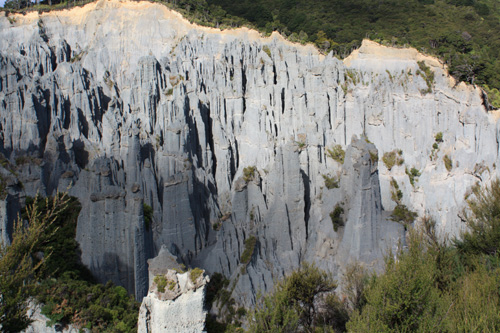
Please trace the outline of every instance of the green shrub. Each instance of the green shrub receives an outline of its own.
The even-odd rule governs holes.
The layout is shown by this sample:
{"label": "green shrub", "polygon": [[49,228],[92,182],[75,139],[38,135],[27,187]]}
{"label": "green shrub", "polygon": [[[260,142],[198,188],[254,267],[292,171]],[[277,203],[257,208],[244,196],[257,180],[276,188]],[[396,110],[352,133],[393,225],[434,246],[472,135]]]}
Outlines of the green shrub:
{"label": "green shrub", "polygon": [[474,187],[474,197],[468,201],[469,207],[464,215],[468,228],[459,239],[454,239],[453,246],[447,242],[440,240],[435,231],[435,221],[423,218],[422,228],[409,230],[407,241],[407,249],[400,248],[395,256],[389,254],[386,259],[385,273],[371,279],[365,289],[365,303],[359,310],[353,313],[347,329],[354,332],[388,332],[465,332],[476,331],[485,332],[496,331],[500,325],[500,293],[498,287],[500,283],[500,182],[496,180],[487,188]]}
{"label": "green shrub", "polygon": [[325,186],[329,189],[339,188],[339,181],[336,176],[322,175],[323,178],[325,183]]}
{"label": "green shrub", "polygon": [[500,270],[498,266],[490,268],[483,264],[472,271],[460,277],[454,287],[450,292],[453,303],[447,319],[449,331],[454,332],[471,332],[475,331],[482,332],[493,332],[497,331],[500,324],[500,319],[498,315],[500,308],[500,302],[498,288],[500,284]]}
{"label": "green shrub", "polygon": [[66,197],[58,193],[59,196],[65,197],[65,206],[55,214],[53,212],[55,208],[54,202],[61,199],[54,198],[30,197],[26,197],[26,206],[21,211],[21,217],[30,221],[33,207],[41,214],[54,214],[53,222],[47,228],[46,232],[47,236],[45,241],[34,247],[32,252],[51,253],[45,260],[44,270],[40,272],[44,278],[53,277],[58,277],[66,271],[72,271],[79,272],[79,278],[87,279],[91,276],[86,268],[80,264],[79,246],[76,240],[76,228],[81,206],[77,198],[73,197]]}
{"label": "green shrub", "polygon": [[246,183],[248,183],[253,180],[254,180],[255,176],[256,167],[254,166],[248,166],[243,169],[243,178]]}
{"label": "green shrub", "polygon": [[145,203],[143,203],[143,207],[144,221],[145,227],[147,231],[149,231],[153,220],[153,211],[152,207]]}
{"label": "green shrub", "polygon": [[243,307],[239,307],[236,312],[238,316],[239,317],[243,317],[247,314],[247,310]]}
{"label": "green shrub", "polygon": [[345,72],[344,80],[346,81],[350,81],[349,80],[355,85],[359,82],[358,77],[358,72],[352,69],[347,69]]}
{"label": "green shrub", "polygon": [[402,223],[406,227],[412,224],[415,220],[415,219],[418,215],[417,213],[412,211],[408,209],[406,205],[401,204],[397,204],[393,211],[391,215],[391,219],[396,222]]}
{"label": "green shrub", "polygon": [[[50,319],[49,323],[73,324],[78,328],[86,327],[95,331],[110,331],[119,327],[125,332],[135,330],[139,306],[123,287],[118,287],[109,282],[105,285],[94,283],[92,277],[86,268],[79,263],[78,245],[75,240],[76,224],[80,206],[76,199],[59,194],[51,199],[38,197],[34,198],[26,198],[27,207],[22,210],[23,219],[29,221],[27,230],[24,225],[16,224],[12,244],[8,247],[0,247],[0,302],[9,302],[0,304],[0,321],[5,331],[19,331],[27,324],[25,313],[27,297],[32,297],[38,302],[43,303],[42,312]],[[15,262],[15,268],[4,270],[10,262]],[[35,253],[44,253],[43,260],[36,259]]]}
{"label": "green shrub", "polygon": [[385,273],[371,280],[366,289],[366,303],[359,312],[354,312],[351,320],[347,324],[347,330],[353,332],[428,332],[443,331],[445,327],[442,321],[445,316],[449,304],[440,300],[440,293],[436,286],[435,278],[437,274],[436,262],[432,252],[423,250],[424,238],[422,234],[411,233],[408,242],[408,251],[400,250],[397,254],[397,261],[390,254],[386,259]]}
{"label": "green shrub", "polygon": [[253,255],[254,250],[257,240],[255,236],[250,236],[250,237],[246,239],[244,243],[245,247],[243,252],[241,255],[240,262],[244,265],[246,266],[250,261]]}
{"label": "green shrub", "polygon": [[344,211],[343,207],[339,204],[337,204],[334,209],[330,214],[330,216],[333,226],[335,232],[337,232],[339,227],[343,227],[344,225],[344,221],[342,217],[342,215],[344,212]]}
{"label": "green shrub", "polygon": [[306,147],[306,143],[302,141],[297,141],[294,143],[296,143],[300,151],[301,151]]}
{"label": "green shrub", "polygon": [[435,136],[435,141],[432,146],[433,149],[432,150],[430,155],[430,159],[431,161],[435,159],[437,156],[437,152],[439,149],[439,144],[443,142],[443,134],[442,132],[438,132]]}
{"label": "green shrub", "polygon": [[374,150],[370,150],[369,153],[370,155],[370,159],[373,164],[377,163],[379,158],[378,157],[378,151]]}
{"label": "green shrub", "polygon": [[0,154],[0,165],[6,169],[12,172],[11,170],[13,170],[13,167],[9,160],[1,153]]}
{"label": "green shrub", "polygon": [[483,89],[486,91],[489,101],[493,107],[498,108],[496,109],[500,108],[500,92],[498,89],[494,88],[490,88],[486,85],[483,85]]}
{"label": "green shrub", "polygon": [[190,278],[193,284],[196,283],[197,279],[203,274],[203,270],[199,268],[195,268],[191,270],[190,271]]}
{"label": "green shrub", "polygon": [[327,156],[340,163],[340,164],[344,164],[345,152],[340,144],[336,144],[332,149],[327,149]]}
{"label": "green shrub", "polygon": [[293,272],[275,285],[273,292],[263,297],[259,297],[255,310],[250,313],[248,319],[249,326],[251,332],[295,332],[302,331],[309,332],[322,331],[320,327],[331,327],[335,330],[345,330],[346,315],[343,322],[339,313],[344,313],[343,304],[333,292],[336,288],[336,284],[331,275],[319,269],[313,264],[304,263],[299,269]]}
{"label": "green shrub", "polygon": [[413,167],[410,169],[407,168],[406,167],[405,172],[408,176],[411,184],[413,186],[415,186],[415,182],[418,181],[418,177],[422,176],[421,175],[420,171],[417,169]]}
{"label": "green shrub", "polygon": [[422,90],[422,93],[426,94],[427,93],[431,93],[434,83],[434,72],[426,65],[424,61],[418,61],[417,63],[419,67],[419,70],[417,70],[417,75],[421,75],[425,82],[426,82],[427,88],[426,90]]}
{"label": "green shrub", "polygon": [[345,298],[347,307],[346,308],[351,311],[349,312],[361,310],[366,303],[366,299],[365,290],[368,284],[369,280],[369,274],[367,270],[358,262],[354,262],[347,265],[344,271],[343,276],[343,297]]}
{"label": "green shrub", "polygon": [[23,155],[25,156],[20,156],[16,157],[15,161],[16,165],[21,165],[28,164],[30,162],[30,158],[31,157]]}
{"label": "green shrub", "polygon": [[80,328],[86,327],[94,331],[105,332],[116,331],[116,327],[121,327],[123,332],[130,332],[136,330],[137,318],[140,304],[133,299],[123,287],[115,286],[110,282],[105,285],[93,283],[76,279],[77,275],[67,272],[57,279],[46,279],[36,288],[37,292],[36,299],[46,305],[41,311],[54,323],[58,322],[64,325],[71,323]]}
{"label": "green shrub", "polygon": [[397,182],[394,178],[391,178],[390,184],[391,186],[391,199],[395,202],[399,204],[400,203],[403,196],[403,194],[401,190],[400,191],[399,186]]}
{"label": "green shrub", "polygon": [[270,48],[268,47],[270,46],[264,45],[262,48],[262,49],[270,58],[272,57]]}
{"label": "green shrub", "polygon": [[468,205],[468,210],[464,211],[466,221],[468,229],[461,234],[461,239],[455,239],[454,243],[461,253],[473,254],[492,255],[498,256],[500,248],[500,181],[497,179],[492,182],[490,186],[483,188],[478,186],[473,188],[473,197],[467,201]]}
{"label": "green shrub", "polygon": [[173,268],[177,273],[182,274],[186,272],[186,265],[182,263],[179,264],[180,267],[178,268]]}
{"label": "green shrub", "polygon": [[0,324],[3,331],[12,332],[20,331],[27,327],[30,322],[26,314],[28,298],[33,295],[32,289],[38,284],[41,273],[45,275],[44,268],[50,251],[41,261],[35,262],[34,249],[41,249],[46,244],[48,239],[55,238],[56,227],[52,226],[54,220],[67,206],[69,199],[66,195],[56,195],[52,200],[46,199],[46,206],[51,206],[51,209],[41,210],[36,202],[30,202],[25,210],[26,224],[20,218],[14,223],[12,237],[10,245],[0,244]]}
{"label": "green shrub", "polygon": [[168,283],[168,289],[171,291],[173,291],[175,288],[177,284],[175,281],[171,280],[169,280]]}
{"label": "green shrub", "polygon": [[400,165],[404,164],[404,158],[401,157],[403,151],[399,150],[392,150],[394,151],[384,153],[382,160],[384,163],[387,169],[390,171],[395,164]]}
{"label": "green shrub", "polygon": [[394,78],[390,72],[390,71],[386,69],[386,73],[387,73],[392,84]]}
{"label": "green shrub", "polygon": [[154,278],[154,283],[156,284],[158,292],[163,293],[165,292],[165,288],[167,285],[167,280],[165,276],[161,275],[156,275]]}
{"label": "green shrub", "polygon": [[445,163],[445,167],[449,173],[452,169],[452,165],[453,163],[450,157],[448,156],[450,155],[446,155],[443,157],[444,165]]}

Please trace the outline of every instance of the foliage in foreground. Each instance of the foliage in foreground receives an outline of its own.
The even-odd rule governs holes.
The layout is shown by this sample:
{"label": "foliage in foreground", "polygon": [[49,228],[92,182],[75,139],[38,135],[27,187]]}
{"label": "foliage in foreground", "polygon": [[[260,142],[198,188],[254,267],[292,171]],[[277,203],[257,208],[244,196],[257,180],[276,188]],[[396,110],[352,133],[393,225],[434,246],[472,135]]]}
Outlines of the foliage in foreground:
{"label": "foliage in foreground", "polygon": [[45,279],[36,289],[36,297],[38,301],[43,303],[42,313],[50,319],[49,324],[61,323],[66,325],[71,323],[80,328],[88,328],[100,332],[130,332],[135,330],[138,316],[138,304],[134,299],[123,287],[115,286],[110,282],[105,285],[92,283],[79,279],[74,273],[68,272],[57,279]]}
{"label": "foliage in foreground", "polygon": [[78,245],[75,240],[76,222],[80,208],[78,200],[59,193],[53,199],[27,198],[27,206],[22,213],[23,218],[16,222],[11,245],[0,247],[0,303],[0,321],[3,331],[10,332],[20,331],[28,325],[30,320],[26,317],[27,301],[31,297],[44,304],[42,311],[50,320],[51,325],[58,322],[64,325],[71,323],[80,328],[88,328],[96,331],[135,332],[139,305],[127,292],[124,288],[115,286],[110,282],[105,285],[95,283],[87,269],[79,263]]}
{"label": "foliage in foreground", "polygon": [[294,272],[276,285],[273,293],[260,298],[259,303],[254,311],[249,316],[250,332],[293,332],[301,330],[310,331],[324,327],[344,328],[347,316],[342,303],[333,292],[337,286],[331,275],[319,269],[313,264],[304,263],[301,268]]}
{"label": "foliage in foreground", "polygon": [[386,331],[436,331],[447,332],[470,331],[498,331],[500,326],[500,258],[497,250],[500,243],[500,183],[498,179],[485,189],[476,188],[474,198],[468,201],[469,209],[466,218],[468,229],[459,240],[455,239],[452,246],[439,240],[434,229],[434,222],[424,218],[421,229],[415,229],[410,232],[408,240],[408,249],[399,251],[396,256],[387,258],[385,273],[372,279],[365,290],[366,304],[361,310],[354,313],[346,327],[351,331],[381,332]]}
{"label": "foliage in foreground", "polygon": [[52,207],[42,213],[35,204],[31,205],[26,214],[27,227],[20,218],[15,223],[11,245],[0,244],[0,323],[4,331],[11,332],[18,331],[26,327],[29,323],[26,313],[28,299],[31,294],[31,290],[43,267],[44,261],[39,261],[34,255],[36,249],[54,235],[55,231],[46,230],[51,227],[59,214],[66,209],[69,199],[63,195],[59,195],[50,200],[46,199],[46,205]]}
{"label": "foliage in foreground", "polygon": [[470,210],[466,214],[466,218],[469,231],[463,233],[460,240],[455,240],[455,244],[458,250],[464,255],[471,254],[492,256],[498,258],[500,254],[500,180],[496,179],[488,188],[484,189],[477,187],[473,188],[474,194],[473,199],[468,201]]}
{"label": "foliage in foreground", "polygon": [[[368,276],[357,265],[347,269],[344,275],[344,287],[340,299],[330,293],[330,303],[325,302],[318,290],[324,291],[326,295],[336,287],[327,274],[310,265],[306,265],[275,286],[275,292],[262,298],[249,320],[251,332],[312,332],[316,329],[323,331],[376,332],[491,332],[500,330],[500,239],[500,181],[496,180],[486,189],[475,188],[474,197],[468,201],[469,209],[466,218],[468,230],[450,244],[437,236],[434,221],[424,217],[420,226],[409,231],[406,246],[402,246],[398,252],[387,256],[384,274]],[[328,315],[324,315],[325,304],[329,304]],[[314,311],[308,305],[313,304]],[[325,322],[320,318],[329,318]]]}

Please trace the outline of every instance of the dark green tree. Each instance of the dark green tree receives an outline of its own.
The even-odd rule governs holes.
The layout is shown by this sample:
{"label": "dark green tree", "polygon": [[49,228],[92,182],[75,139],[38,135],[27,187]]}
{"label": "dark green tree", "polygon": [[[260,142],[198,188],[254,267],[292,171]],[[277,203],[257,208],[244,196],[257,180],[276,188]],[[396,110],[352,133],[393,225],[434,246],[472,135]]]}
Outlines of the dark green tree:
{"label": "dark green tree", "polygon": [[260,299],[256,308],[250,315],[249,319],[251,332],[290,332],[299,331],[312,332],[317,328],[328,326],[336,329],[344,327],[347,320],[347,314],[345,310],[345,304],[333,293],[337,286],[331,275],[319,269],[313,264],[304,263],[300,268],[276,284],[274,292]]}
{"label": "dark green tree", "polygon": [[479,254],[499,257],[500,241],[500,181],[497,179],[492,182],[490,186],[483,188],[476,186],[473,190],[473,197],[468,200],[468,210],[465,211],[465,218],[468,229],[462,233],[461,238],[454,240],[455,245],[460,252],[465,255]]}
{"label": "dark green tree", "polygon": [[41,268],[51,255],[50,253],[44,253],[41,259],[36,258],[36,250],[49,238],[54,235],[55,230],[48,230],[56,220],[58,215],[66,209],[69,200],[66,195],[56,195],[52,200],[46,199],[46,205],[51,207],[42,212],[35,203],[30,205],[26,212],[26,225],[20,218],[15,222],[11,245],[0,244],[0,323],[4,332],[17,332],[27,327],[29,321],[26,315],[27,301]]}

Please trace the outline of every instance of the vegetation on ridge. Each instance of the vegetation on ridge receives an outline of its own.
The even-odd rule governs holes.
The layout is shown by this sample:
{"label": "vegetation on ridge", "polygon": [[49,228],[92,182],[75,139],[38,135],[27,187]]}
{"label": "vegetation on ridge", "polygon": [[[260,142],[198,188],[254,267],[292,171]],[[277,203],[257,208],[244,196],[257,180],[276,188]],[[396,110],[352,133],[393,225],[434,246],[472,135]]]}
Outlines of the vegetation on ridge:
{"label": "vegetation on ridge", "polygon": [[[221,28],[238,27],[244,25],[255,28],[267,34],[277,30],[292,42],[313,43],[323,52],[332,52],[341,58],[349,55],[352,50],[360,46],[362,39],[367,38],[386,45],[397,46],[412,46],[425,53],[437,56],[448,66],[451,74],[458,80],[480,85],[488,94],[491,104],[500,108],[500,40],[496,37],[500,29],[500,2],[489,0],[390,0],[376,2],[365,0],[321,0],[312,2],[304,0],[258,0],[250,2],[245,0],[178,0],[174,2],[156,1],[176,10],[193,22],[202,25]],[[84,4],[87,0],[73,1],[46,0],[35,6],[26,0],[7,0],[4,9],[12,11],[61,9]],[[431,92],[433,81],[432,73],[419,66],[428,87],[424,92]]]}

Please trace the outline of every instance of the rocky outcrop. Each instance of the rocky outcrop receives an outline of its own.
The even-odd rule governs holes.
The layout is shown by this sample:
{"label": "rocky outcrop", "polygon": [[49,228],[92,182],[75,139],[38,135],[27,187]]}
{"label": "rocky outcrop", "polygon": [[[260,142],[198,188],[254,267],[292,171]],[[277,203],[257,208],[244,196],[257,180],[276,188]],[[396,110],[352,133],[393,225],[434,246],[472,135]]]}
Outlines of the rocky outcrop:
{"label": "rocky outcrop", "polygon": [[149,272],[152,277],[148,295],[143,299],[139,313],[138,326],[138,332],[144,333],[151,332],[202,332],[205,327],[205,319],[207,313],[204,306],[205,302],[206,284],[210,281],[201,269],[196,269],[183,273],[177,269],[168,268],[177,265],[174,257],[170,255],[166,249],[163,247],[158,256],[153,260],[149,260]]}
{"label": "rocky outcrop", "polygon": [[340,187],[343,191],[342,195],[345,219],[347,223],[343,231],[342,240],[337,256],[337,262],[363,262],[366,266],[380,269],[383,263],[380,259],[386,255],[390,249],[394,254],[399,242],[404,242],[404,226],[400,224],[395,224],[383,209],[377,166],[378,152],[374,144],[367,142],[366,139],[354,137],[346,152],[344,165],[342,170]]}
{"label": "rocky outcrop", "polygon": [[[277,278],[297,267],[303,261],[315,261],[320,267],[336,273],[350,260],[363,260],[374,264],[403,234],[401,226],[386,219],[395,205],[390,196],[390,181],[394,177],[404,194],[401,202],[421,215],[428,214],[436,219],[441,232],[455,233],[461,228],[459,213],[469,188],[478,181],[485,182],[496,176],[499,159],[497,115],[484,109],[480,89],[453,82],[440,62],[410,49],[391,49],[368,41],[343,62],[330,55],[323,56],[310,46],[293,45],[275,34],[267,39],[248,29],[226,31],[197,27],[161,5],[151,3],[101,0],[80,8],[52,13],[17,15],[15,21],[0,16],[0,150],[14,166],[23,189],[6,186],[14,201],[22,203],[23,196],[69,189],[82,203],[77,232],[83,261],[102,282],[110,279],[141,298],[148,291],[147,259],[155,256],[163,245],[183,263],[233,278],[238,301],[251,305],[258,290],[269,290]],[[389,169],[382,161],[383,154],[399,149],[404,162]],[[347,152],[344,165],[329,157],[328,151],[338,144]],[[249,262],[241,262],[246,239],[256,238]],[[330,215],[341,204],[345,226],[335,226]],[[0,208],[0,219],[8,229],[14,215]],[[151,224],[144,223],[143,203],[153,207]],[[339,188],[327,187],[323,176],[340,178]],[[418,169],[422,174],[411,183],[405,170]],[[435,135],[442,131],[443,139],[434,149]],[[445,155],[451,160],[451,168],[442,161]],[[368,159],[376,149],[379,160]]]}

